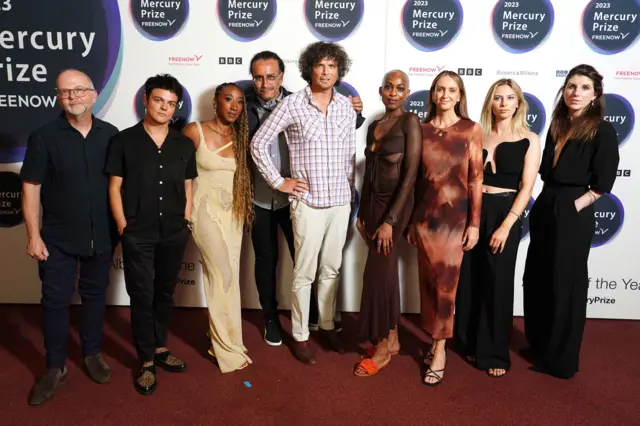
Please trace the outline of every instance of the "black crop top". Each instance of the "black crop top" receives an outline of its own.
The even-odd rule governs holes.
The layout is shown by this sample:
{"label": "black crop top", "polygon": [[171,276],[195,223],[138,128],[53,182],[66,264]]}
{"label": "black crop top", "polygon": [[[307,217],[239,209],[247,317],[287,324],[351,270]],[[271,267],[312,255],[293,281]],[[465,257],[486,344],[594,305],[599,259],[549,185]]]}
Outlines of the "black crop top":
{"label": "black crop top", "polygon": [[530,141],[526,138],[513,142],[502,142],[497,145],[494,150],[494,157],[496,173],[493,172],[491,161],[487,162],[488,151],[483,148],[483,162],[484,166],[483,175],[483,184],[495,187],[508,189],[519,190],[522,174],[524,167],[524,159],[530,145]]}

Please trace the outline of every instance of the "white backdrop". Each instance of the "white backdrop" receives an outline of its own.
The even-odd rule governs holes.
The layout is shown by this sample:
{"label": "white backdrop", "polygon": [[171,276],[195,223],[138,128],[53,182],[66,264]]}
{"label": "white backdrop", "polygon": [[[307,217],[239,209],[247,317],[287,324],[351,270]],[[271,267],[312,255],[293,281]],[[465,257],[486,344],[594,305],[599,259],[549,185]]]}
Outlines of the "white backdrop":
{"label": "white backdrop", "polygon": [[[359,0],[345,1],[265,0],[261,1],[211,0],[148,1],[144,0],[69,0],[75,4],[94,8],[93,17],[86,17],[82,29],[94,35],[92,49],[78,36],[75,45],[64,45],[67,51],[78,54],[63,64],[60,51],[51,47],[37,48],[40,39],[29,37],[20,48],[18,31],[60,31],[60,27],[80,32],[78,17],[60,14],[57,20],[47,15],[34,22],[33,9],[9,0],[10,9],[0,8],[0,59],[6,55],[47,66],[46,82],[19,83],[16,71],[10,76],[7,64],[18,65],[15,59],[0,67],[0,171],[19,172],[26,133],[38,126],[33,117],[44,109],[48,120],[57,115],[57,107],[35,105],[32,99],[19,106],[19,96],[33,91],[50,97],[57,72],[65,67],[96,68],[88,73],[102,82],[97,115],[123,130],[138,121],[134,97],[146,78],[157,73],[171,73],[179,79],[189,94],[179,114],[190,121],[210,118],[213,90],[221,82],[249,80],[248,65],[253,54],[266,49],[276,51],[286,62],[284,85],[295,92],[305,86],[297,68],[297,57],[306,45],[319,39],[341,42],[354,61],[345,82],[363,98],[366,123],[358,130],[357,185],[361,185],[367,124],[383,112],[377,91],[385,71],[399,67],[410,75],[413,95],[406,107],[423,114],[425,94],[435,74],[446,68],[460,73],[466,83],[471,118],[477,121],[486,91],[495,80],[505,77],[515,78],[527,94],[531,109],[529,121],[544,141],[554,98],[568,70],[579,63],[593,64],[604,76],[608,119],[614,123],[622,140],[620,170],[612,196],[597,202],[598,225],[590,258],[589,317],[640,319],[640,269],[634,255],[633,237],[639,235],[639,224],[629,219],[640,209],[640,197],[633,190],[633,159],[639,155],[638,136],[633,134],[634,106],[640,105],[640,50],[638,43],[640,1],[535,0],[507,1],[485,0]],[[0,209],[2,245],[0,249],[0,303],[39,303],[40,291],[36,263],[23,254],[26,241],[24,225],[7,224],[12,212]],[[351,227],[345,251],[339,304],[346,311],[358,311],[366,249]],[[199,253],[191,240],[175,292],[178,306],[204,306]],[[415,251],[404,243],[400,246],[403,312],[420,312]],[[259,308],[253,275],[253,251],[248,235],[243,247],[241,282],[243,307]],[[129,300],[124,287],[120,248],[114,257],[108,303],[127,306]],[[278,293],[281,308],[290,308],[291,259],[282,243]],[[520,243],[515,286],[515,315],[522,314],[521,280],[528,243],[527,234]],[[25,127],[12,136],[9,112]],[[7,186],[0,180],[0,202],[7,201]],[[44,8],[49,0],[31,0]],[[535,198],[542,187],[539,180],[533,193]]]}

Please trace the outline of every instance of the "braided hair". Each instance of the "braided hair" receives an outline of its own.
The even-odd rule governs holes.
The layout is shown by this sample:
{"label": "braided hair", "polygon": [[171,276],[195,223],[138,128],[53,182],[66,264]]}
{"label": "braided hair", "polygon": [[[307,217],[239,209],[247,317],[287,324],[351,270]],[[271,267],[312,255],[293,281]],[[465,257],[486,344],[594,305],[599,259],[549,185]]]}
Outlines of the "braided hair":
{"label": "braided hair", "polygon": [[231,126],[233,133],[233,147],[235,155],[236,167],[233,182],[233,200],[232,211],[234,219],[239,223],[243,223],[247,231],[251,227],[254,215],[253,202],[253,187],[251,174],[247,159],[249,147],[249,138],[248,121],[245,98],[242,90],[236,83],[223,83],[216,88],[214,99],[214,111],[218,97],[224,88],[232,86],[238,89],[242,95],[243,103],[243,108],[241,113],[237,120]]}

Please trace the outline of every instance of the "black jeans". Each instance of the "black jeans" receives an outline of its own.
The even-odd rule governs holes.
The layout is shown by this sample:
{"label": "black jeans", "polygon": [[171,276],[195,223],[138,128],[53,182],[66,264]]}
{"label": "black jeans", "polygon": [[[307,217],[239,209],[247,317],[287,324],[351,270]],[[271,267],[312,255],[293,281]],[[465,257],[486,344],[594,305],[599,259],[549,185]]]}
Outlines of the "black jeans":
{"label": "black jeans", "polygon": [[[254,249],[255,261],[254,273],[261,306],[264,312],[266,321],[276,319],[278,303],[276,296],[276,277],[279,252],[279,248],[277,228],[280,227],[286,239],[291,257],[295,260],[294,251],[294,239],[289,207],[282,208],[277,210],[268,210],[254,205],[255,219],[252,229],[252,241]],[[317,297],[311,297],[310,306],[310,322],[317,323],[318,314]]]}
{"label": "black jeans", "polygon": [[189,230],[185,227],[181,232],[167,238],[145,239],[127,235],[126,230],[122,238],[122,246],[124,273],[127,292],[130,298],[131,322],[134,345],[136,349],[139,362],[143,363],[153,361],[155,348],[166,347],[167,336],[170,325],[173,302],[173,295],[177,281],[177,277],[184,255],[189,234]]}
{"label": "black jeans", "polygon": [[67,344],[69,325],[69,307],[75,290],[76,280],[78,280],[78,292],[81,298],[82,321],[80,334],[83,356],[93,356],[99,354],[103,330],[103,321],[106,297],[106,290],[109,284],[109,275],[112,262],[113,250],[108,251],[88,257],[81,257],[65,253],[52,244],[46,244],[49,255],[48,260],[39,262],[38,266],[42,287],[43,327],[47,369],[62,368],[65,364],[67,356]]}

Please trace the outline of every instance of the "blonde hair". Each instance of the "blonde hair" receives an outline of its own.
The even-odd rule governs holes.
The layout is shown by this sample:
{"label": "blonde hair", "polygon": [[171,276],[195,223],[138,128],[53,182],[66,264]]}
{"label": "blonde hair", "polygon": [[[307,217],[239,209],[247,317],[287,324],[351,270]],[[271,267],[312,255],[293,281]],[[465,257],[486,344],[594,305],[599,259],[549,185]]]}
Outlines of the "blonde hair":
{"label": "blonde hair", "polygon": [[511,129],[514,134],[524,134],[529,130],[529,126],[526,120],[528,110],[528,106],[522,90],[516,81],[509,79],[500,79],[492,84],[486,95],[482,109],[480,121],[481,127],[485,135],[489,135],[494,128],[496,120],[493,111],[493,100],[496,89],[500,86],[509,86],[514,92],[518,100],[518,106],[511,120]]}

